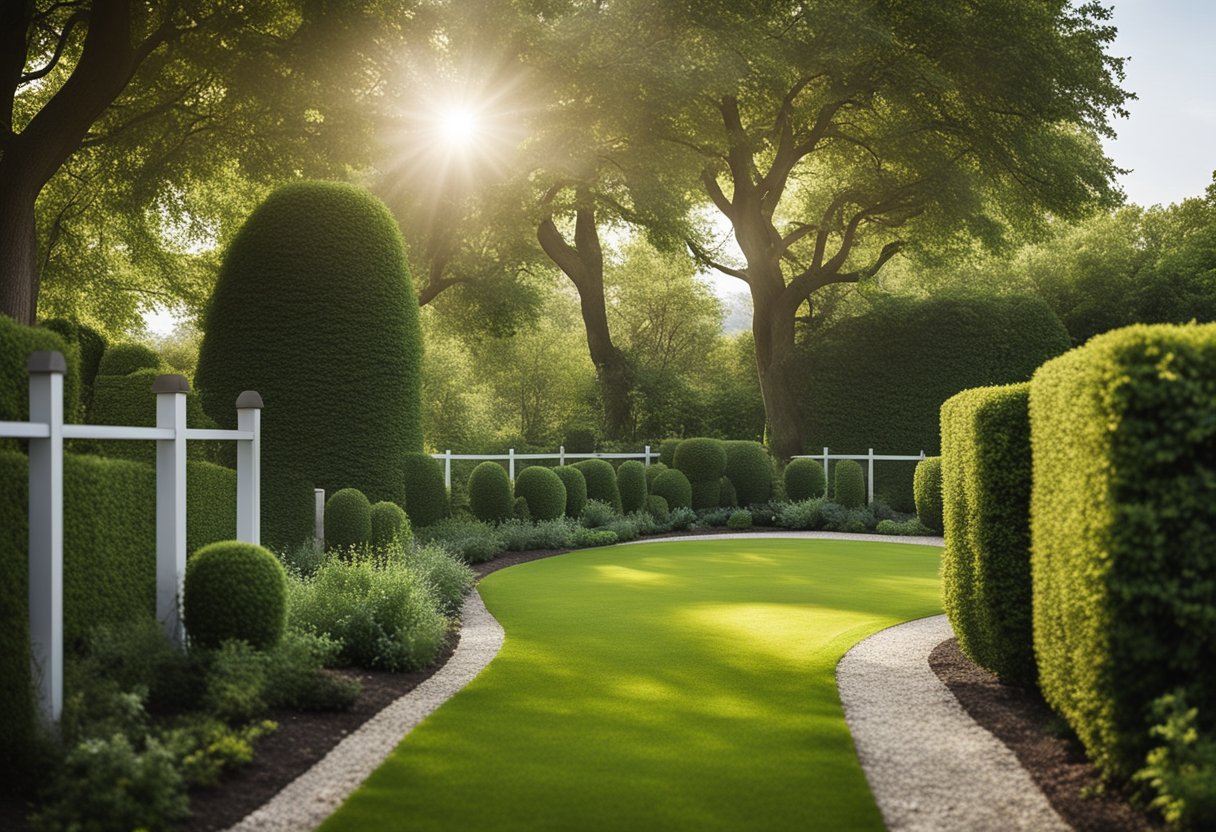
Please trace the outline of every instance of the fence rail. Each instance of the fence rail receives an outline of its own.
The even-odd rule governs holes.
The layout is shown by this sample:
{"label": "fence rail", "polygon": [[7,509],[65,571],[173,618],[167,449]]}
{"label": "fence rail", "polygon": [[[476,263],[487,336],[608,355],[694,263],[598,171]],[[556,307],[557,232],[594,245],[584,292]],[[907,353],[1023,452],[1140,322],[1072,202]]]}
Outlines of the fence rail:
{"label": "fence rail", "polygon": [[559,460],[559,465],[565,465],[568,459],[641,459],[649,467],[651,460],[659,458],[659,452],[651,450],[651,446],[646,445],[641,453],[579,453],[567,452],[563,444],[556,453],[525,454],[517,452],[512,448],[505,454],[455,454],[449,449],[442,453],[432,453],[431,457],[444,461],[445,486],[451,491],[451,464],[453,460],[507,461],[509,477],[514,482],[515,476],[516,460],[532,460],[555,459]]}
{"label": "fence rail", "polygon": [[867,488],[867,504],[874,503],[874,462],[879,461],[919,461],[925,459],[926,455],[923,448],[918,455],[897,455],[875,454],[873,448],[868,449],[868,454],[831,454],[828,447],[824,447],[822,454],[814,455],[796,455],[791,458],[805,458],[821,460],[826,475],[828,471],[830,460],[842,460],[849,459],[867,462],[867,472],[866,476]]}

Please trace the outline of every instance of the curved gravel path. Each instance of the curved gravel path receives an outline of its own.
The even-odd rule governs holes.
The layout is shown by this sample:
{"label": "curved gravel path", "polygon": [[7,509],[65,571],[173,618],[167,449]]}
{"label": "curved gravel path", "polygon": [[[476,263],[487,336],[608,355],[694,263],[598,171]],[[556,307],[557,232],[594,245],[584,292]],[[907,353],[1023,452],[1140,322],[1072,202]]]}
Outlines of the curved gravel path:
{"label": "curved gravel path", "polygon": [[927,660],[932,649],[954,635],[945,616],[941,615],[892,626],[856,644],[837,665],[837,685],[859,758],[888,829],[894,832],[973,832],[977,830],[1031,830],[1038,832],[1070,830],[1007,746],[968,716],[949,689],[936,677]]}

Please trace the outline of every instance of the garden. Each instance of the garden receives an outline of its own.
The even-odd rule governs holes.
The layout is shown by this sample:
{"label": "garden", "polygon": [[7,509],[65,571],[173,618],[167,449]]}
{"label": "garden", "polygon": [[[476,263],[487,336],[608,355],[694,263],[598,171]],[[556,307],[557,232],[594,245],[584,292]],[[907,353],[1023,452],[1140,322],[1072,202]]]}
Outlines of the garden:
{"label": "garden", "polygon": [[388,2],[246,4],[36,0],[0,10],[10,54],[0,179],[0,828],[24,832],[411,829],[951,829],[1201,830],[1216,827],[1216,191],[1150,206],[1129,202],[1112,140],[1133,102],[1111,9],[1099,4],[975,2],[757,4]]}

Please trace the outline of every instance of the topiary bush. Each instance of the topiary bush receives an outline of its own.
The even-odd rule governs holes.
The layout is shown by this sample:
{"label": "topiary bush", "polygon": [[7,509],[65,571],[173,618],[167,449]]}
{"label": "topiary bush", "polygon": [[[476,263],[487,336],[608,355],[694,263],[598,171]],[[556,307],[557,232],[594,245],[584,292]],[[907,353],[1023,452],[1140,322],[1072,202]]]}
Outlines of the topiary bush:
{"label": "topiary bush", "polygon": [[645,467],[645,473],[648,491],[652,489],[654,480],[661,473],[669,469],[668,466],[660,462],[655,462]]}
{"label": "topiary bush", "polygon": [[674,466],[674,457],[676,449],[682,440],[678,439],[668,439],[662,441],[659,446],[659,462],[669,468]]}
{"label": "topiary bush", "polygon": [[183,590],[183,621],[192,644],[203,648],[218,648],[225,640],[236,639],[245,641],[255,648],[264,649],[275,645],[283,634],[286,618],[286,572],[272,553],[258,545],[236,541],[223,541],[208,545],[195,553],[187,562]]}
{"label": "topiary bush", "polygon": [[921,525],[932,531],[941,532],[943,528],[942,482],[941,457],[927,457],[918,463],[914,476],[914,493],[917,517]]}
{"label": "topiary bush", "polygon": [[576,518],[580,515],[587,500],[587,482],[582,472],[571,465],[555,467],[554,472],[561,480],[566,490],[566,496],[565,517]]}
{"label": "topiary bush", "polygon": [[406,454],[403,460],[405,499],[405,508],[413,527],[425,527],[447,516],[449,511],[449,504],[442,463],[428,454],[419,452]]}
{"label": "topiary bush", "polygon": [[848,459],[838,461],[833,469],[835,478],[833,498],[835,502],[847,508],[858,508],[865,504],[866,500],[864,473],[861,465],[857,461]]}
{"label": "topiary bush", "polygon": [[716,481],[725,474],[727,459],[725,444],[722,440],[701,437],[683,440],[677,447],[674,456],[674,467],[684,473],[692,483],[708,481]]}
{"label": "topiary bush", "polygon": [[566,488],[561,477],[551,469],[540,466],[531,466],[519,472],[515,484],[515,496],[525,500],[531,519],[541,521],[557,519],[565,514],[567,505]]}
{"label": "topiary bush", "polygon": [[69,344],[76,344],[79,357],[79,377],[82,403],[87,404],[100,363],[107,346],[106,340],[98,331],[84,324],[63,319],[52,319],[40,322],[40,326],[57,333]]}
{"label": "topiary bush", "polygon": [[399,505],[386,501],[381,501],[370,506],[370,534],[369,539],[372,545],[378,547],[385,547],[395,542],[407,546],[413,538],[409,519],[406,513]]}
{"label": "topiary bush", "polygon": [[[6,315],[0,314],[0,421],[27,421],[29,417],[29,377],[27,361],[30,354],[36,351],[58,351],[64,355],[67,369],[64,378],[64,421],[78,421],[80,409],[80,361],[78,348],[52,330],[20,325]],[[16,440],[0,439],[0,446],[16,447]]]}
{"label": "topiary bush", "polygon": [[331,495],[326,501],[324,510],[325,540],[328,549],[338,550],[364,546],[370,541],[372,533],[371,504],[367,497],[356,488],[343,488]]}
{"label": "topiary bush", "polygon": [[783,474],[783,480],[787,498],[790,502],[800,502],[806,500],[822,498],[826,496],[826,475],[822,466],[817,460],[806,458],[794,458],[786,465]]}
{"label": "topiary bush", "polygon": [[732,481],[727,477],[723,476],[719,482],[719,506],[728,508],[739,507],[739,501]]}
{"label": "topiary bush", "polygon": [[422,450],[418,305],[398,225],[382,202],[355,186],[331,182],[298,182],[278,188],[253,212],[228,248],[206,315],[196,377],[205,411],[224,428],[235,428],[234,400],[242,390],[257,390],[264,398],[262,450],[262,539],[270,545],[291,546],[307,538],[312,530],[312,488],[356,487],[374,501],[387,500],[409,508],[404,485],[405,456]]}
{"label": "topiary bush", "polygon": [[651,490],[654,495],[662,497],[667,503],[669,510],[680,508],[692,508],[692,487],[687,477],[680,470],[670,469],[661,473],[655,480]]}
{"label": "topiary bush", "polygon": [[128,342],[113,344],[106,349],[99,360],[97,375],[110,376],[124,376],[140,370],[163,370],[163,363],[159,354],[152,348],[143,344]]}
{"label": "topiary bush", "polygon": [[635,460],[627,460],[621,464],[617,471],[617,479],[621,500],[621,511],[626,514],[640,511],[645,508],[648,491],[645,466],[642,462]]}
{"label": "topiary bush", "polygon": [[647,498],[647,502],[646,511],[656,523],[662,523],[666,521],[669,513],[669,507],[665,498],[656,494],[650,494]]}
{"label": "topiary bush", "polygon": [[725,441],[726,459],[725,474],[732,483],[739,505],[751,505],[765,503],[772,497],[773,485],[773,470],[772,463],[762,444],[758,442],[741,440]]}
{"label": "topiary bush", "polygon": [[587,459],[573,465],[585,476],[587,487],[587,498],[593,500],[599,500],[608,504],[619,514],[623,508],[616,473],[610,463],[601,459]]}
{"label": "topiary bush", "polygon": [[468,483],[469,507],[475,517],[487,523],[499,522],[512,516],[514,504],[510,480],[505,469],[494,461],[485,461],[476,466],[470,475]]}
{"label": "topiary bush", "polygon": [[1212,499],[1216,465],[1216,324],[1178,326],[1134,326],[1105,334],[1042,366],[1031,382],[1029,407],[1033,456],[1031,511],[1034,642],[1041,688],[1047,701],[1068,721],[1098,767],[1116,776],[1125,775],[1142,765],[1151,742],[1146,729],[1153,700],[1177,690],[1200,717],[1199,733],[1210,736],[1216,725],[1216,566],[1216,500]]}

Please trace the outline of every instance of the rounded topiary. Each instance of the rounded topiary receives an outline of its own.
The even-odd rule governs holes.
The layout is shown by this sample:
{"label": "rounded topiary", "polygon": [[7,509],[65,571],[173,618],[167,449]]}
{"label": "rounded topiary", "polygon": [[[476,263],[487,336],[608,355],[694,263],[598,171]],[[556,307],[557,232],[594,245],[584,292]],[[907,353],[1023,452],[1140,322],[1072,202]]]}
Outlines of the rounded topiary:
{"label": "rounded topiary", "polygon": [[475,517],[485,522],[497,522],[510,518],[513,513],[514,503],[510,481],[506,471],[500,464],[492,461],[485,461],[476,466],[470,475],[468,482],[469,507]]}
{"label": "rounded topiary", "polygon": [[159,354],[153,349],[145,345],[136,343],[116,343],[107,348],[103,353],[98,364],[97,375],[125,376],[138,370],[154,370],[161,369],[163,365]]}
{"label": "rounded topiary", "polygon": [[736,490],[732,482],[729,477],[723,476],[719,482],[719,506],[731,508],[739,506],[740,502],[738,499]]}
{"label": "rounded topiary", "polygon": [[422,451],[420,376],[421,347],[417,301],[398,224],[384,204],[361,188],[334,182],[298,182],[278,188],[253,212],[228,248],[205,319],[196,378],[205,411],[223,427],[235,428],[234,402],[242,390],[258,390],[265,403],[262,419],[262,538],[273,545],[295,545],[311,532],[313,488],[357,487],[375,501],[385,500],[407,506],[403,472],[405,455]]}
{"label": "rounded topiary", "polygon": [[652,490],[653,484],[658,475],[670,467],[660,462],[655,462],[645,467],[645,472],[648,490]]}
{"label": "rounded topiary", "polygon": [[834,472],[834,491],[833,498],[836,503],[849,508],[857,508],[865,504],[865,485],[863,468],[857,461],[845,459],[837,462]]}
{"label": "rounded topiary", "polygon": [[763,503],[771,499],[773,487],[773,471],[771,459],[761,443],[753,441],[735,440],[725,442],[727,460],[725,474],[730,480],[736,493],[738,505],[750,505]]}
{"label": "rounded topiary", "polygon": [[918,463],[914,475],[914,494],[917,517],[923,526],[934,531],[944,531],[943,518],[941,457],[927,457]]}
{"label": "rounded topiary", "polygon": [[809,499],[817,499],[825,496],[826,488],[826,477],[823,467],[817,460],[805,458],[797,458],[789,461],[783,472],[783,480],[787,499],[792,502],[798,502]]}
{"label": "rounded topiary", "polygon": [[545,521],[559,518],[566,512],[567,504],[566,488],[561,477],[551,469],[540,466],[531,466],[519,472],[515,482],[515,497],[525,499],[531,518],[538,521]]}
{"label": "rounded topiary", "polygon": [[405,455],[403,462],[405,497],[405,508],[413,527],[423,527],[428,526],[447,516],[449,512],[449,504],[442,463],[425,453],[410,453]]}
{"label": "rounded topiary", "polygon": [[533,518],[531,514],[527,500],[523,496],[514,498],[512,509],[512,514],[513,518],[526,522],[531,522]]}
{"label": "rounded topiary", "polygon": [[674,457],[676,449],[682,440],[678,439],[668,439],[662,441],[659,446],[659,462],[668,467],[673,467],[674,463]]}
{"label": "rounded topiary", "polygon": [[258,545],[235,541],[222,541],[200,548],[188,561],[184,578],[183,597],[183,621],[192,645],[214,649],[230,638],[243,640],[256,648],[268,648],[277,643],[284,631],[286,616],[286,573],[272,553]]}
{"label": "rounded topiary", "polygon": [[751,527],[753,522],[752,513],[745,509],[741,509],[732,513],[727,520],[727,526],[732,529],[747,529]]}
{"label": "rounded topiary", "polygon": [[725,443],[721,440],[709,438],[694,438],[681,441],[674,452],[674,467],[683,472],[694,486],[700,483],[717,483],[725,473],[727,461]]}
{"label": "rounded topiary", "polygon": [[645,466],[642,462],[635,460],[627,460],[621,464],[617,471],[617,481],[621,499],[621,511],[626,514],[641,511],[645,507],[648,490]]}
{"label": "rounded topiary", "polygon": [[555,467],[554,472],[561,480],[566,490],[566,497],[565,516],[572,518],[579,518],[587,499],[587,483],[583,473],[572,465]]}
{"label": "rounded topiary", "polygon": [[576,468],[584,475],[587,483],[587,498],[602,501],[613,507],[614,511],[620,513],[622,509],[621,496],[619,490],[616,473],[611,464],[601,459],[588,459],[575,464]]}
{"label": "rounded topiary", "polygon": [[687,477],[680,470],[670,469],[661,473],[655,480],[651,489],[652,493],[665,499],[669,509],[692,508],[692,487]]}
{"label": "rounded topiary", "polygon": [[669,511],[668,503],[665,498],[656,494],[649,494],[647,498],[646,511],[656,522],[664,522],[667,518]]}
{"label": "rounded topiary", "polygon": [[367,497],[356,488],[343,488],[330,496],[325,503],[324,514],[324,530],[326,546],[330,549],[341,549],[362,546],[370,541],[372,534],[371,505]]}
{"label": "rounded topiary", "polygon": [[386,501],[380,501],[370,507],[370,542],[375,546],[385,546],[395,542],[406,544],[412,541],[412,531],[409,519],[405,511],[397,504]]}

